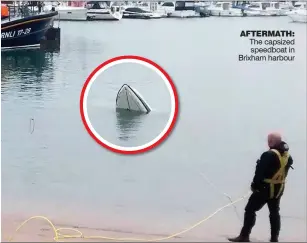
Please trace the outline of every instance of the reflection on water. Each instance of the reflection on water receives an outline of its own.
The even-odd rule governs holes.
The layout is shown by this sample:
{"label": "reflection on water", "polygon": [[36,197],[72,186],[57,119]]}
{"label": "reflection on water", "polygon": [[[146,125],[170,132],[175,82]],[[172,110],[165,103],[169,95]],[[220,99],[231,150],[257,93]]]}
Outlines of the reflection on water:
{"label": "reflection on water", "polygon": [[17,51],[9,51],[1,53],[1,76],[2,94],[12,91],[16,91],[20,97],[30,92],[35,96],[39,96],[43,94],[43,89],[48,88],[47,82],[48,83],[54,80],[53,65],[54,65],[53,60],[54,56],[59,54],[51,52],[46,52],[39,50],[19,50]]}
{"label": "reflection on water", "polygon": [[133,112],[125,110],[122,110],[116,109],[116,114],[117,122],[116,124],[118,135],[119,133],[118,137],[120,140],[127,141],[132,138],[136,138],[136,131],[138,131],[142,122],[146,115],[142,113],[137,112]]}

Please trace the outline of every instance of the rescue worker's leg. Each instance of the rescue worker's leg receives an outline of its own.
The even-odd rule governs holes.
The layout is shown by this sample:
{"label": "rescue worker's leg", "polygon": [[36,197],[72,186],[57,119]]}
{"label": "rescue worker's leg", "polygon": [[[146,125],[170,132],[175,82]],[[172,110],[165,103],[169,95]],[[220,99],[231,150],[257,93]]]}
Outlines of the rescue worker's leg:
{"label": "rescue worker's leg", "polygon": [[268,200],[268,206],[270,214],[269,216],[270,220],[271,230],[271,242],[278,242],[278,239],[281,225],[280,218],[280,212],[279,214],[280,208],[280,196],[279,198],[275,198]]}
{"label": "rescue worker's leg", "polygon": [[235,238],[230,238],[227,240],[234,242],[249,242],[249,237],[252,229],[255,224],[256,220],[256,212],[260,210],[266,203],[267,199],[263,193],[259,192],[254,192],[250,197],[247,204],[245,208],[244,223],[241,232],[239,236]]}

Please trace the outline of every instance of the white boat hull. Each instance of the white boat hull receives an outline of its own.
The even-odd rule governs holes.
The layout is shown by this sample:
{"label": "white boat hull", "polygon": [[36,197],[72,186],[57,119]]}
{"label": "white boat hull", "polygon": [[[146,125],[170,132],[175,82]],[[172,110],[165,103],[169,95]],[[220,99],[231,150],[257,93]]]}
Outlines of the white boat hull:
{"label": "white boat hull", "polygon": [[198,13],[192,10],[186,10],[182,11],[178,11],[168,12],[168,17],[175,18],[187,18],[200,17],[200,13]]}
{"label": "white boat hull", "polygon": [[55,20],[70,20],[83,21],[87,20],[87,10],[86,8],[82,8],[74,7],[76,8],[71,7],[71,8],[60,7],[56,7],[55,10],[58,11],[58,15],[55,18]]}
{"label": "white boat hull", "polygon": [[306,13],[304,14],[294,12],[290,14],[288,14],[288,17],[294,22],[307,23],[307,17]]}
{"label": "white boat hull", "polygon": [[155,18],[161,18],[166,17],[168,16],[166,11],[163,9],[156,9],[152,10],[148,7],[139,6],[139,8],[145,11],[152,12],[154,14],[155,14],[156,17],[152,17]]}
{"label": "white boat hull", "polygon": [[213,16],[230,17],[242,17],[243,15],[242,11],[240,10],[236,11],[238,10],[223,10],[207,9],[209,10],[211,15]]}
{"label": "white boat hull", "polygon": [[151,18],[154,19],[159,19],[165,17],[165,15],[158,13],[154,13],[156,12],[152,13]]}
{"label": "white boat hull", "polygon": [[144,113],[149,113],[152,109],[147,103],[137,90],[133,88],[126,84],[124,84],[120,89],[118,92],[116,99],[116,109],[123,110],[139,112]]}
{"label": "white boat hull", "polygon": [[94,11],[88,10],[87,15],[90,19],[95,20],[121,20],[123,16],[123,14],[119,12],[112,13],[109,11],[108,10],[104,11]]}
{"label": "white boat hull", "polygon": [[279,13],[280,16],[287,16],[287,15],[290,10],[288,9],[281,9]]}
{"label": "white boat hull", "polygon": [[248,16],[253,16],[251,17],[256,16],[281,16],[281,15],[280,11],[276,10],[265,10],[267,11],[260,10],[244,10],[244,11],[247,17]]}

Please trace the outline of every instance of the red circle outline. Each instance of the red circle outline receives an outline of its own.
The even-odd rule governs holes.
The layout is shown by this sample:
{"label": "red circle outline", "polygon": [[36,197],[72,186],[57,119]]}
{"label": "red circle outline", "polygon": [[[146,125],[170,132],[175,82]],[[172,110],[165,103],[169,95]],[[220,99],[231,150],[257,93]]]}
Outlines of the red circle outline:
{"label": "red circle outline", "polygon": [[[146,152],[154,148],[163,142],[169,135],[173,129],[177,120],[178,115],[179,105],[178,96],[176,88],[171,78],[165,70],[160,66],[156,63],[146,58],[140,56],[128,55],[118,56],[110,59],[104,62],[94,69],[90,74],[86,80],[81,91],[80,100],[80,112],[83,124],[90,135],[98,144],[111,151],[116,153],[125,154],[138,154]],[[162,137],[157,141],[153,144],[147,147],[140,149],[131,151],[127,151],[114,148],[104,143],[97,137],[95,135],[91,130],[86,121],[84,114],[84,109],[83,105],[85,92],[88,85],[95,74],[101,69],[107,65],[116,61],[122,60],[127,59],[133,59],[142,61],[147,63],[153,66],[159,70],[167,79],[171,86],[172,90],[174,94],[175,102],[175,110],[173,119],[168,129]]]}

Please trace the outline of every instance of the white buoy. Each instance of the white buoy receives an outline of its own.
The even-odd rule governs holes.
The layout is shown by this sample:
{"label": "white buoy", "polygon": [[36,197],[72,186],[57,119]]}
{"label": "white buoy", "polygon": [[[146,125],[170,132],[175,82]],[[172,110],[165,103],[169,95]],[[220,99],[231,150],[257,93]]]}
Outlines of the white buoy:
{"label": "white buoy", "polygon": [[116,99],[116,108],[119,109],[124,109],[124,110],[140,112],[144,113],[148,113],[152,110],[151,108],[137,90],[133,88],[126,84],[124,84],[120,89],[118,92]]}

